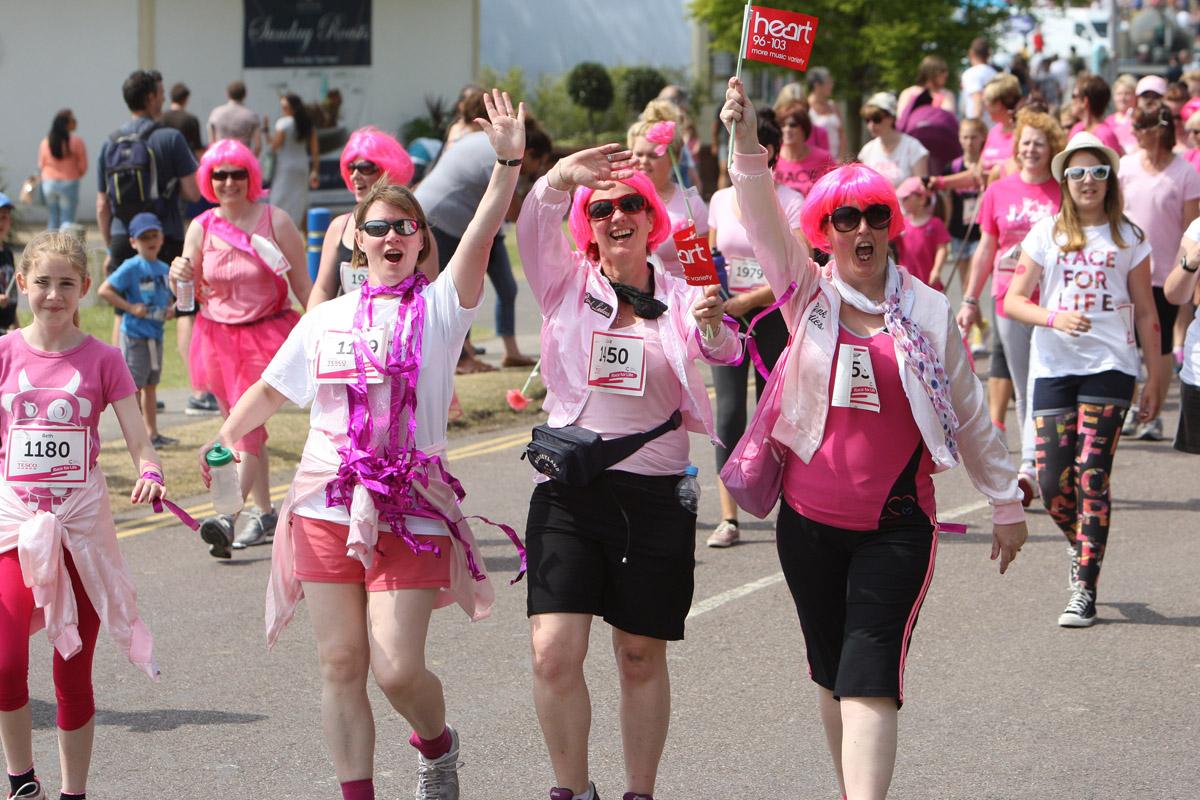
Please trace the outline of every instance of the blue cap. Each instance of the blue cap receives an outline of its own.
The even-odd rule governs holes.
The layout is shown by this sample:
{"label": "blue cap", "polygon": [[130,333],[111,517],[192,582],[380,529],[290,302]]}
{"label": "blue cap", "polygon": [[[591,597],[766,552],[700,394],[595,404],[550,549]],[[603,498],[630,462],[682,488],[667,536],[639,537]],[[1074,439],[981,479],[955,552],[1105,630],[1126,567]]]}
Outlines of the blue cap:
{"label": "blue cap", "polygon": [[8,196],[0,191],[0,209],[10,207],[14,207],[14,204]]}
{"label": "blue cap", "polygon": [[128,227],[129,235],[133,238],[138,238],[147,232],[156,230],[161,232],[163,228],[159,219],[155,214],[148,212],[142,212],[134,216],[131,220]]}
{"label": "blue cap", "polygon": [[689,464],[685,469],[684,475],[690,477],[696,477],[698,474],[698,469],[696,466]]}

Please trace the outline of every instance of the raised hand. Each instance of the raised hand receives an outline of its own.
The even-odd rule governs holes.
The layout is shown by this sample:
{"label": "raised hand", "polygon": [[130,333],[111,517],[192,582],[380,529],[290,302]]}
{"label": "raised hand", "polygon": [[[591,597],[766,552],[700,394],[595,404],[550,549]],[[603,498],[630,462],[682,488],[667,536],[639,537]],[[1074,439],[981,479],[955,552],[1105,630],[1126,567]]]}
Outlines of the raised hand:
{"label": "raised hand", "polygon": [[616,181],[627,179],[635,173],[631,152],[622,145],[613,143],[580,151],[558,161],[547,176],[552,187],[569,192],[573,187],[582,185],[593,189],[602,190],[612,188]]}
{"label": "raised hand", "polygon": [[494,88],[490,94],[485,92],[483,96],[485,106],[489,119],[475,118],[475,122],[487,135],[491,144],[499,159],[508,160],[522,159],[525,148],[525,108],[523,102],[519,102],[515,114],[509,94]]}
{"label": "raised hand", "polygon": [[[759,144],[757,134],[757,115],[752,103],[746,97],[744,87],[740,79],[731,76],[728,83],[725,102],[720,113],[720,117],[726,128],[734,135],[735,152],[750,154],[758,152]],[[735,130],[733,122],[738,122]]]}

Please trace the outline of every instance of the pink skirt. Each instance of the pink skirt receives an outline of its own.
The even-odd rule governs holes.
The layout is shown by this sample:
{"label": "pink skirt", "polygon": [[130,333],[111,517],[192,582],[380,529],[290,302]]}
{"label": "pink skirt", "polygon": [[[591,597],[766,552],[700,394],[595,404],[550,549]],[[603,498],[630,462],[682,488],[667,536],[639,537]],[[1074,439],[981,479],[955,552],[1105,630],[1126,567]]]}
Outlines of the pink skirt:
{"label": "pink skirt", "polygon": [[[248,324],[234,325],[213,321],[202,314],[197,315],[190,346],[189,361],[192,383],[213,393],[224,416],[228,416],[230,410],[247,390],[260,379],[265,369],[301,317],[293,308]],[[266,426],[260,426],[237,441],[237,450],[258,456],[267,439]]]}

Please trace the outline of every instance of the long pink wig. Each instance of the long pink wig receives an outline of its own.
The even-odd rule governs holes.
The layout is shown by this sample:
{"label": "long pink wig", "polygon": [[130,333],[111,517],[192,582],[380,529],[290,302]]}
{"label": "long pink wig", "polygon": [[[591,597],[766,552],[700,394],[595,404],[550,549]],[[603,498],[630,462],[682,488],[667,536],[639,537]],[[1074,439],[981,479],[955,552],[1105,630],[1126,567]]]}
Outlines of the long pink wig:
{"label": "long pink wig", "polygon": [[[650,253],[655,250],[671,235],[671,225],[668,213],[651,180],[644,173],[638,172],[631,177],[618,182],[631,188],[646,198],[653,216],[653,223],[647,242]],[[594,240],[591,225],[586,212],[587,206],[594,192],[590,187],[580,186],[575,191],[568,221],[568,226],[579,250],[587,253]]]}
{"label": "long pink wig", "polygon": [[351,134],[343,150],[340,161],[340,171],[347,188],[353,192],[349,166],[353,162],[360,159],[375,163],[387,176],[386,181],[391,184],[406,185],[412,180],[414,173],[414,164],[404,148],[396,139],[374,126],[366,126],[355,131]]}
{"label": "long pink wig", "polygon": [[831,248],[825,229],[828,217],[834,210],[843,205],[855,205],[862,208],[875,204],[885,204],[891,211],[891,220],[888,231],[889,240],[899,237],[903,230],[904,224],[896,193],[889,180],[873,169],[861,163],[850,163],[833,170],[822,177],[813,185],[807,196],[800,218],[802,230],[811,244],[827,251]]}
{"label": "long pink wig", "polygon": [[257,159],[251,150],[239,141],[232,139],[222,139],[212,144],[206,151],[201,159],[198,172],[198,187],[203,197],[210,202],[215,203],[219,201],[212,187],[212,173],[215,168],[226,163],[245,169],[249,172],[249,178],[246,198],[250,201],[257,201],[263,193],[261,168]]}

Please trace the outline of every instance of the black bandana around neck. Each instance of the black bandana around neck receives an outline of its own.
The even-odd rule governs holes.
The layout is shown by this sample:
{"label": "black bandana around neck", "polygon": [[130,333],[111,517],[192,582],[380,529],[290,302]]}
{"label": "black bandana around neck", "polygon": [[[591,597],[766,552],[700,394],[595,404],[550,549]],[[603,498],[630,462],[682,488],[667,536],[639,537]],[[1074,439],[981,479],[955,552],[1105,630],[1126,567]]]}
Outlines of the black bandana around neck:
{"label": "black bandana around neck", "polygon": [[645,319],[656,319],[667,311],[667,305],[655,298],[652,293],[648,293],[627,284],[617,282],[605,276],[619,298],[626,301],[632,306],[637,317]]}

